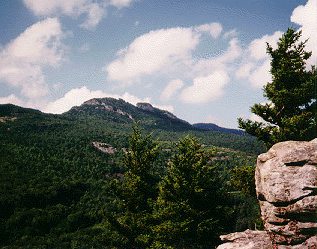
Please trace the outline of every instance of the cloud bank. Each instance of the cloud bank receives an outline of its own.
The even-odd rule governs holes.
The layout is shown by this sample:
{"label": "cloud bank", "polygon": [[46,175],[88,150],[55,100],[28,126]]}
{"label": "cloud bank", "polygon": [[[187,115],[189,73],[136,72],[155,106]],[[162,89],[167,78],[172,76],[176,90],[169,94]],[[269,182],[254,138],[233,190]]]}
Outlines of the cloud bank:
{"label": "cloud bank", "polygon": [[106,8],[109,6],[114,6],[119,9],[124,7],[128,7],[134,0],[114,0],[108,1],[106,0],[102,1],[80,0],[23,0],[23,1],[27,8],[31,10],[36,16],[42,16],[47,17],[64,15],[69,16],[73,18],[77,18],[83,14],[86,14],[87,19],[79,26],[86,29],[94,29],[106,15]]}
{"label": "cloud bank", "polygon": [[[214,39],[219,38],[222,31],[222,26],[218,23],[209,23],[198,26],[185,28],[174,28],[152,31],[137,38],[128,46],[117,53],[117,59],[107,65],[104,69],[107,73],[107,77],[109,81],[115,81],[125,83],[129,83],[138,82],[143,75],[164,75],[171,79],[162,92],[161,97],[161,101],[167,101],[183,87],[185,78],[188,82],[192,81],[193,85],[188,87],[182,91],[179,99],[183,102],[190,103],[199,103],[211,101],[220,97],[223,95],[223,86],[229,82],[228,72],[233,69],[227,64],[234,61],[241,56],[241,51],[238,40],[234,38],[229,41],[227,50],[218,56],[207,59],[194,57],[193,53],[200,43],[202,34],[207,32]],[[232,37],[236,32],[231,32]],[[227,33],[225,38],[229,38]],[[178,74],[179,78],[175,78]],[[194,96],[190,97],[191,93]],[[198,97],[200,99],[194,100]]]}
{"label": "cloud bank", "polygon": [[21,89],[21,94],[26,97],[31,98],[35,98],[43,96],[48,93],[48,87],[45,81],[45,77],[42,70],[46,67],[59,67],[64,58],[65,45],[61,42],[65,35],[61,28],[61,25],[58,19],[54,18],[49,18],[39,22],[26,29],[21,35],[9,43],[0,53],[0,79],[5,81],[11,86]]}

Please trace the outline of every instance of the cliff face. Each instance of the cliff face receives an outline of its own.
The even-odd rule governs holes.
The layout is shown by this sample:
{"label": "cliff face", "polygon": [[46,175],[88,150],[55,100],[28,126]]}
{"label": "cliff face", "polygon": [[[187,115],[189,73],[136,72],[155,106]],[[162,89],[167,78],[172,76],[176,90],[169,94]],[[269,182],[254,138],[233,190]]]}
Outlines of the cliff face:
{"label": "cliff face", "polygon": [[[221,239],[227,243],[219,246],[218,249],[241,248],[255,249],[260,248],[299,249],[317,249],[317,138],[309,142],[299,141],[292,141],[282,142],[275,145],[266,153],[262,154],[258,157],[255,177],[257,197],[260,205],[262,218],[264,223],[265,231],[248,231],[222,236]],[[259,248],[259,242],[263,242]]]}
{"label": "cliff face", "polygon": [[[293,246],[300,245],[305,246],[301,248],[309,248],[306,244],[309,242],[314,243],[317,249],[317,212],[317,138],[310,142],[289,141],[276,144],[266,154],[261,154],[258,158],[255,178],[257,195],[261,210],[261,215],[264,222],[264,226],[276,248],[283,248],[282,245],[288,245]],[[308,239],[315,237],[314,242]]]}

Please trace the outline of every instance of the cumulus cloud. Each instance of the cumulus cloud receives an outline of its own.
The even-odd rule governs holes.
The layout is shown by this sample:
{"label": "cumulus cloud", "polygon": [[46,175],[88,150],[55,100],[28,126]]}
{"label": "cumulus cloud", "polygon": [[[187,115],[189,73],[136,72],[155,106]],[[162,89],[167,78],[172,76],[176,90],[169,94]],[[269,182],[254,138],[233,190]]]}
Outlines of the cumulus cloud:
{"label": "cumulus cloud", "polygon": [[91,3],[88,8],[87,13],[88,18],[85,20],[86,21],[79,26],[86,29],[92,29],[96,27],[102,19],[106,13],[106,10],[96,3]]}
{"label": "cumulus cloud", "polygon": [[192,53],[199,45],[202,32],[209,32],[214,31],[213,36],[217,37],[220,33],[222,29],[221,25],[217,23],[213,23],[189,28],[175,28],[152,31],[137,38],[127,47],[118,51],[116,60],[106,66],[104,69],[107,72],[108,80],[119,81],[127,83],[138,80],[143,75],[150,75],[155,73],[166,74],[173,74],[173,77],[186,77],[191,79],[200,76],[204,76],[218,70],[229,70],[227,63],[232,62],[241,56],[241,51],[238,40],[235,38],[229,41],[228,49],[219,56],[206,59],[204,58],[193,57]]}
{"label": "cumulus cloud", "polygon": [[161,100],[166,101],[168,101],[177,91],[181,89],[184,85],[183,81],[179,79],[175,79],[175,80],[170,81],[166,87],[163,91],[161,95]]}
{"label": "cumulus cloud", "polygon": [[172,79],[163,90],[160,97],[161,101],[169,101],[184,85],[184,79],[187,82],[192,81],[193,85],[188,87],[181,92],[179,99],[184,102],[191,103],[204,103],[218,98],[224,93],[223,86],[229,82],[229,78],[228,74],[234,67],[232,63],[241,57],[242,52],[237,37],[225,42],[228,44],[227,50],[216,56],[208,58],[200,58],[193,55],[193,52],[200,44],[202,32],[209,32],[213,31],[212,36],[216,39],[222,31],[221,24],[215,23],[186,28],[175,28],[152,31],[137,38],[128,46],[118,51],[116,60],[106,66],[104,69],[107,73],[108,80],[113,81],[118,81],[125,84],[137,81],[140,82],[140,77],[144,75],[157,77],[162,75],[168,79]]}
{"label": "cumulus cloud", "polygon": [[277,31],[272,35],[266,35],[259,39],[257,39],[253,40],[248,48],[248,51],[253,59],[259,60],[264,59],[269,57],[266,51],[267,44],[266,46],[267,41],[275,50],[277,47],[277,43],[280,37],[282,36],[283,32],[279,31]]}
{"label": "cumulus cloud", "polygon": [[80,0],[23,0],[24,4],[37,16],[55,16],[64,15],[76,18],[85,13],[87,15],[87,19],[79,26],[83,28],[90,29],[95,28],[106,14],[106,8],[111,5],[120,8],[129,6],[133,0],[114,0],[108,1],[104,0],[102,1]]}
{"label": "cumulus cloud", "polygon": [[312,51],[312,55],[310,59],[307,61],[308,65],[316,65],[317,61],[317,0],[308,0],[305,6],[301,5],[294,9],[291,18],[290,18],[292,22],[297,24],[301,26],[300,30],[302,31],[302,40],[305,40],[309,38],[308,43],[307,41],[305,50],[308,51]]}
{"label": "cumulus cloud", "polygon": [[267,84],[267,83],[272,81],[272,76],[270,73],[271,66],[270,65],[270,59],[266,59],[264,62],[260,63],[247,63],[243,65],[237,70],[236,75],[237,78],[246,78],[250,81],[251,85],[257,88],[261,88]]}
{"label": "cumulus cloud", "polygon": [[[52,102],[46,103],[45,107],[42,107],[41,110],[47,113],[61,114],[69,110],[74,106],[79,106],[84,102],[93,98],[104,98],[109,97],[118,99],[120,98],[134,105],[140,102],[144,102],[151,103],[151,99],[148,97],[141,99],[127,92],[122,95],[115,94],[111,94],[104,92],[100,90],[92,91],[85,86],[80,88],[76,88],[69,91],[62,97]],[[161,106],[153,104],[152,105],[163,110],[167,110],[173,113],[173,108],[171,105],[167,106]]]}
{"label": "cumulus cloud", "polygon": [[222,27],[220,23],[210,23],[208,24],[204,24],[199,26],[195,28],[196,31],[201,32],[208,32],[213,38],[217,38],[222,31]]}
{"label": "cumulus cloud", "polygon": [[111,0],[110,3],[110,4],[119,8],[126,7],[127,7],[131,4],[133,0]]}
{"label": "cumulus cloud", "polygon": [[230,30],[226,32],[223,36],[225,38],[235,37],[238,36],[239,33],[238,33],[237,29],[232,29],[234,30]]}
{"label": "cumulus cloud", "polygon": [[[245,58],[236,73],[236,78],[247,78],[254,87],[262,87],[272,80],[272,77],[269,71],[270,69],[270,58],[266,51],[266,41],[275,49],[277,48],[277,43],[284,33],[280,31],[276,31],[273,35],[266,35],[259,39],[257,39],[251,42],[248,48],[245,52]],[[307,62],[307,66],[316,65],[317,59],[317,0],[308,0],[306,5],[301,5],[294,9],[291,17],[291,21],[301,26],[299,30],[302,30],[302,41],[309,39],[305,48],[306,51],[312,51],[312,56]]]}
{"label": "cumulus cloud", "polygon": [[49,18],[39,22],[26,29],[22,34],[7,45],[4,48],[0,53],[0,79],[15,87],[22,88],[21,92],[25,97],[34,98],[46,95],[48,93],[48,89],[43,72],[43,67],[58,67],[63,60],[65,45],[61,42],[65,35],[62,30],[60,22],[55,18]]}
{"label": "cumulus cloud", "polygon": [[168,67],[174,63],[181,60],[187,60],[190,56],[190,51],[196,48],[196,47],[199,42],[199,34],[195,34],[191,28],[173,28],[169,29],[163,29],[150,32],[137,38],[126,48],[117,52],[118,59],[106,66],[105,70],[107,71],[109,80],[113,80],[122,81],[141,76],[143,74],[151,74],[158,71],[163,67]]}
{"label": "cumulus cloud", "polygon": [[272,35],[266,35],[258,39],[253,40],[248,47],[244,52],[245,57],[242,62],[235,74],[238,79],[244,78],[249,80],[252,86],[256,88],[261,88],[271,81],[272,77],[270,73],[270,58],[266,51],[267,41],[275,50],[277,47],[277,43],[280,37],[282,36],[283,32],[277,31]]}
{"label": "cumulus cloud", "polygon": [[188,103],[205,103],[218,98],[224,94],[223,87],[229,82],[229,78],[228,74],[224,71],[217,71],[207,76],[195,78],[192,86],[190,86],[182,91],[180,98],[183,102]]}
{"label": "cumulus cloud", "polygon": [[23,0],[24,3],[35,15],[40,16],[45,16],[58,13],[62,13],[67,15],[70,16],[77,16],[82,12],[83,12],[85,4],[87,4],[88,0],[66,0],[68,1],[60,0]]}
{"label": "cumulus cloud", "polygon": [[21,106],[25,105],[24,101],[19,98],[13,94],[10,95],[6,97],[0,97],[0,104],[8,104],[8,103],[16,105]]}
{"label": "cumulus cloud", "polygon": [[228,49],[222,54],[220,56],[208,59],[200,59],[191,62],[191,70],[186,73],[186,75],[190,78],[200,76],[205,76],[206,74],[210,74],[210,72],[212,72],[222,70],[227,71],[231,71],[232,69],[228,64],[228,63],[233,62],[241,56],[242,52],[241,48],[240,48],[238,40],[234,38],[230,40]]}
{"label": "cumulus cloud", "polygon": [[266,59],[263,64],[255,69],[252,73],[248,75],[250,81],[252,85],[256,87],[261,88],[267,84],[267,83],[272,81],[272,76],[270,73],[270,67],[271,69],[270,63],[270,59]]}

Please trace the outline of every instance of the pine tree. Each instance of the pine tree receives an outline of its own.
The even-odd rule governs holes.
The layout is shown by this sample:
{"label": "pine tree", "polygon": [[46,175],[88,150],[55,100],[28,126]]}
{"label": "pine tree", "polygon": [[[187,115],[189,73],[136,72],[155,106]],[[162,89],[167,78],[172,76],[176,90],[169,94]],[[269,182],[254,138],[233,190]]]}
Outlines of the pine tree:
{"label": "pine tree", "polygon": [[137,123],[133,128],[134,132],[130,139],[130,149],[125,155],[123,162],[127,170],[124,175],[123,183],[114,180],[111,184],[117,198],[116,202],[118,210],[115,214],[107,212],[107,219],[113,229],[123,237],[125,242],[121,247],[132,248],[146,248],[150,238],[150,224],[152,221],[152,204],[155,200],[157,196],[157,180],[153,171],[153,164],[156,158],[158,146],[151,138],[151,135],[142,135]]}
{"label": "pine tree", "polygon": [[273,49],[267,42],[267,52],[271,58],[271,66],[272,82],[267,84],[264,88],[264,95],[270,102],[266,104],[256,104],[251,108],[251,112],[261,117],[267,123],[261,122],[255,122],[248,120],[238,119],[239,127],[243,129],[248,133],[255,136],[264,142],[268,149],[277,142],[289,140],[310,140],[316,137],[317,128],[316,127],[316,98],[317,72],[316,67],[313,66],[310,71],[306,71],[306,61],[310,58],[312,53],[304,50],[306,41],[300,43],[301,31],[297,31],[293,28],[289,28],[287,31],[279,40],[277,49]]}
{"label": "pine tree", "polygon": [[156,218],[161,222],[153,228],[156,239],[154,248],[201,248],[207,245],[212,246],[218,239],[219,233],[221,232],[222,218],[224,214],[222,206],[223,204],[223,199],[218,186],[216,177],[214,173],[214,168],[207,166],[211,154],[203,149],[196,138],[186,137],[177,144],[178,153],[175,154],[170,162],[167,174],[160,183],[159,190],[159,194],[155,214]]}

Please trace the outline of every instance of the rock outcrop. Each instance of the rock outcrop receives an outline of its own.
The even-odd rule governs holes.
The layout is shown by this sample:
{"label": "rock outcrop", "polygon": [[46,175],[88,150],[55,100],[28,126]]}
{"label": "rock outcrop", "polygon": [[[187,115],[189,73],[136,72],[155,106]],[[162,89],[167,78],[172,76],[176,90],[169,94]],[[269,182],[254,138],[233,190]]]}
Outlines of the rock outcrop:
{"label": "rock outcrop", "polygon": [[258,157],[255,177],[257,197],[260,205],[262,218],[264,223],[265,231],[248,231],[221,236],[222,241],[227,242],[218,247],[218,249],[228,249],[232,248],[249,249],[261,248],[286,249],[317,249],[317,138],[309,142],[299,141],[289,141],[276,144],[266,153],[262,154]]}
{"label": "rock outcrop", "polygon": [[232,233],[227,235],[223,235],[219,238],[225,243],[220,245],[217,249],[250,249],[270,249],[272,248],[272,244],[270,239],[266,231],[259,231],[247,230],[243,232]]}
{"label": "rock outcrop", "polygon": [[262,154],[258,157],[255,176],[257,196],[260,204],[262,218],[264,222],[264,226],[270,237],[273,244],[273,248],[317,248],[317,155],[317,138],[309,142],[297,141],[292,141],[282,142],[275,145],[266,153]]}

